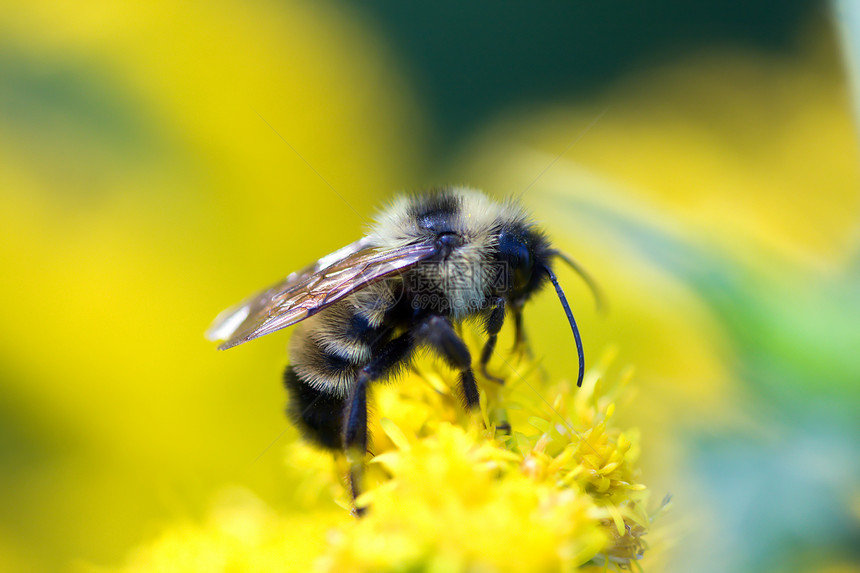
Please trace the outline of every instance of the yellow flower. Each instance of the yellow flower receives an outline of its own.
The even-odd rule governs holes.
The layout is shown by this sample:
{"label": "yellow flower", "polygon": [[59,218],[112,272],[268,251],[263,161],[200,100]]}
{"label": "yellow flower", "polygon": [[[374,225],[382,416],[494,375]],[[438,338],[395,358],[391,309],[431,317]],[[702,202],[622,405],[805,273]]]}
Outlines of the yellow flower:
{"label": "yellow flower", "polygon": [[[324,531],[335,523],[330,512],[307,516],[299,514],[281,515],[244,489],[227,489],[219,495],[207,519],[200,525],[189,520],[175,524],[152,542],[132,552],[119,570],[125,573],[149,572],[170,573],[203,572],[264,573],[286,571],[308,571],[317,553],[323,549],[322,544],[312,540],[324,538]],[[81,566],[80,570],[95,573],[102,573],[112,569]]]}
{"label": "yellow flower", "polygon": [[320,564],[325,571],[563,571],[610,562],[625,568],[642,556],[645,546],[641,538],[650,522],[644,510],[645,488],[636,480],[637,436],[613,427],[614,395],[625,384],[617,384],[606,393],[600,376],[593,371],[580,390],[568,382],[549,385],[540,382],[541,374],[532,362],[522,361],[508,367],[507,384],[482,387],[482,414],[470,420],[462,411],[447,380],[456,380],[440,366],[418,367],[408,380],[380,389],[376,397],[381,418],[375,429],[374,455],[370,461],[370,490],[357,501],[369,509],[365,517],[339,530],[332,538],[330,550]]}
{"label": "yellow flower", "polygon": [[[638,482],[636,433],[619,429],[612,424],[615,402],[630,377],[629,371],[616,384],[606,384],[600,374],[606,366],[592,369],[580,390],[568,382],[549,384],[535,362],[525,358],[506,365],[506,384],[484,383],[480,413],[466,414],[452,389],[456,377],[442,364],[422,360],[404,380],[377,388],[375,399],[377,415],[372,419],[373,453],[368,454],[367,490],[356,502],[369,510],[362,519],[351,519],[345,490],[340,501],[345,510],[337,518],[316,499],[333,484],[318,475],[303,478],[309,512],[280,517],[251,498],[217,511],[202,527],[177,526],[149,548],[136,552],[124,571],[159,569],[164,571],[209,570],[213,563],[218,571],[265,570],[308,570],[310,564],[325,572],[427,571],[436,572],[574,571],[636,568],[646,548],[643,539],[650,522],[644,508],[646,489]],[[320,459],[305,446],[291,446],[289,457],[293,468],[297,459],[316,467]],[[325,546],[310,541],[308,532],[328,528]],[[344,471],[346,461],[342,457],[335,466]]]}

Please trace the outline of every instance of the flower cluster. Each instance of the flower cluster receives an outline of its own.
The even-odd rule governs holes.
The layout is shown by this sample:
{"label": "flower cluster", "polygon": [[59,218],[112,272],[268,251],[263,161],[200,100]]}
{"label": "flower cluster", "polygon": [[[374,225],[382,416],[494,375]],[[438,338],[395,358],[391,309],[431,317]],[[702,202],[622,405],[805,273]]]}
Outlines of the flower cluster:
{"label": "flower cluster", "polygon": [[441,367],[417,368],[408,382],[380,389],[376,397],[380,414],[370,463],[371,487],[357,502],[368,507],[367,516],[333,534],[329,552],[319,564],[328,571],[562,571],[591,566],[626,568],[634,565],[644,552],[643,536],[650,522],[644,510],[645,488],[636,480],[637,438],[633,432],[623,432],[611,425],[616,396],[629,379],[629,374],[607,391],[600,376],[593,370],[579,390],[568,382],[551,385],[542,382],[542,372],[529,359],[507,364],[506,383],[483,385],[481,416],[464,414],[448,381],[457,379]]}
{"label": "flower cluster", "polygon": [[[337,485],[330,459],[302,444],[290,445],[288,458],[305,510],[281,516],[245,492],[217,509],[204,526],[183,525],[168,532],[154,544],[137,552],[123,570],[237,570],[274,571],[315,569],[328,572],[426,571],[430,572],[515,571],[597,571],[637,568],[646,548],[643,538],[651,522],[645,511],[646,489],[638,482],[636,433],[622,431],[611,424],[617,402],[631,374],[620,375],[617,383],[608,386],[600,374],[606,367],[593,368],[580,389],[567,382],[551,383],[533,360],[522,358],[506,365],[505,384],[485,383],[481,389],[481,412],[465,413],[455,390],[456,376],[439,363],[423,360],[399,383],[377,387],[374,398],[378,415],[371,416],[373,443],[367,461],[366,491],[356,502],[368,510],[361,520],[331,512],[331,492]],[[343,489],[340,505],[349,510],[351,503]],[[346,461],[340,458],[334,466],[344,474]]]}

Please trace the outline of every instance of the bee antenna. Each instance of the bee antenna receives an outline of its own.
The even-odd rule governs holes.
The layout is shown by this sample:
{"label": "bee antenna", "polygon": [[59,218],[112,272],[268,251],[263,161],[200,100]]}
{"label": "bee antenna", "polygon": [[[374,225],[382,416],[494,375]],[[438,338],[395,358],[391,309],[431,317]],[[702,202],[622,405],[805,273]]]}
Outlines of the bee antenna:
{"label": "bee antenna", "polygon": [[558,296],[566,314],[574,336],[575,340],[579,364],[577,386],[581,387],[584,376],[584,353],[581,339],[579,331],[571,310],[563,291],[555,275],[548,266],[543,266],[554,286]]}
{"label": "bee antenna", "polygon": [[553,254],[559,258],[574,270],[585,282],[591,291],[595,301],[596,310],[601,313],[605,313],[607,309],[606,301],[601,288],[591,275],[585,270],[583,266],[570,256],[560,251],[554,250]]}

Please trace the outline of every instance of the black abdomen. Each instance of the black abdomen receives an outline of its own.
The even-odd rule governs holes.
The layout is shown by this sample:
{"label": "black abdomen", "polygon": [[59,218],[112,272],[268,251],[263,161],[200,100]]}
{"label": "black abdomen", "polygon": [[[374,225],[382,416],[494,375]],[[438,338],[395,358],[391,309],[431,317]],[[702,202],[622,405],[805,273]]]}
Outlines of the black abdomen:
{"label": "black abdomen", "polygon": [[289,395],[288,416],[311,443],[326,449],[342,450],[345,411],[358,371],[370,361],[374,348],[387,341],[387,329],[382,326],[384,313],[380,314],[379,309],[366,307],[353,297],[334,304],[301,324],[291,339],[289,351],[290,363],[284,374],[284,383]]}
{"label": "black abdomen", "polygon": [[301,381],[292,366],[288,366],[284,375],[284,383],[289,395],[289,401],[287,411],[289,417],[307,439],[316,445],[328,449],[343,450],[343,420],[347,397],[340,396],[328,393]]}

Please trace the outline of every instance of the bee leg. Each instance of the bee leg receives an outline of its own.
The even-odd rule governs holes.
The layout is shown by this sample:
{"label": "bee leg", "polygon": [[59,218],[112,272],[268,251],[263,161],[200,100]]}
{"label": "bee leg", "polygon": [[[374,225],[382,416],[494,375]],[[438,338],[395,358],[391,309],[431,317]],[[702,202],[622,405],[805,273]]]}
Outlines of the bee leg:
{"label": "bee leg", "polygon": [[[392,369],[407,360],[414,347],[412,339],[407,335],[402,335],[374,350],[374,358],[359,371],[351,391],[344,414],[344,446],[350,467],[349,479],[353,502],[361,494],[362,486],[364,460],[368,445],[367,426],[367,388],[372,381],[382,377]],[[355,506],[355,514],[361,516],[366,509]]]}
{"label": "bee leg", "polygon": [[482,351],[481,355],[480,366],[482,375],[489,380],[496,382],[500,384],[504,383],[504,379],[490,374],[487,370],[487,366],[495,348],[498,334],[503,326],[505,315],[505,301],[500,296],[490,300],[491,311],[487,316],[485,323],[485,331],[488,335],[488,339]]}
{"label": "bee leg", "polygon": [[463,402],[467,410],[475,409],[479,404],[479,395],[477,386],[471,366],[471,354],[467,346],[448,319],[438,315],[432,315],[420,323],[416,330],[416,338],[429,345],[455,369],[460,371],[459,379]]}
{"label": "bee leg", "polygon": [[[353,503],[360,494],[362,487],[364,458],[367,448],[367,413],[366,392],[369,378],[366,372],[362,372],[357,379],[349,400],[349,405],[346,410],[344,442],[347,460],[349,464],[349,482]],[[354,505],[354,512],[356,516],[361,516],[365,509]]]}
{"label": "bee leg", "polygon": [[515,332],[515,341],[513,351],[528,358],[532,357],[530,348],[527,341],[527,337],[523,326],[522,311],[522,303],[515,302],[512,306],[512,312],[514,320]]}

